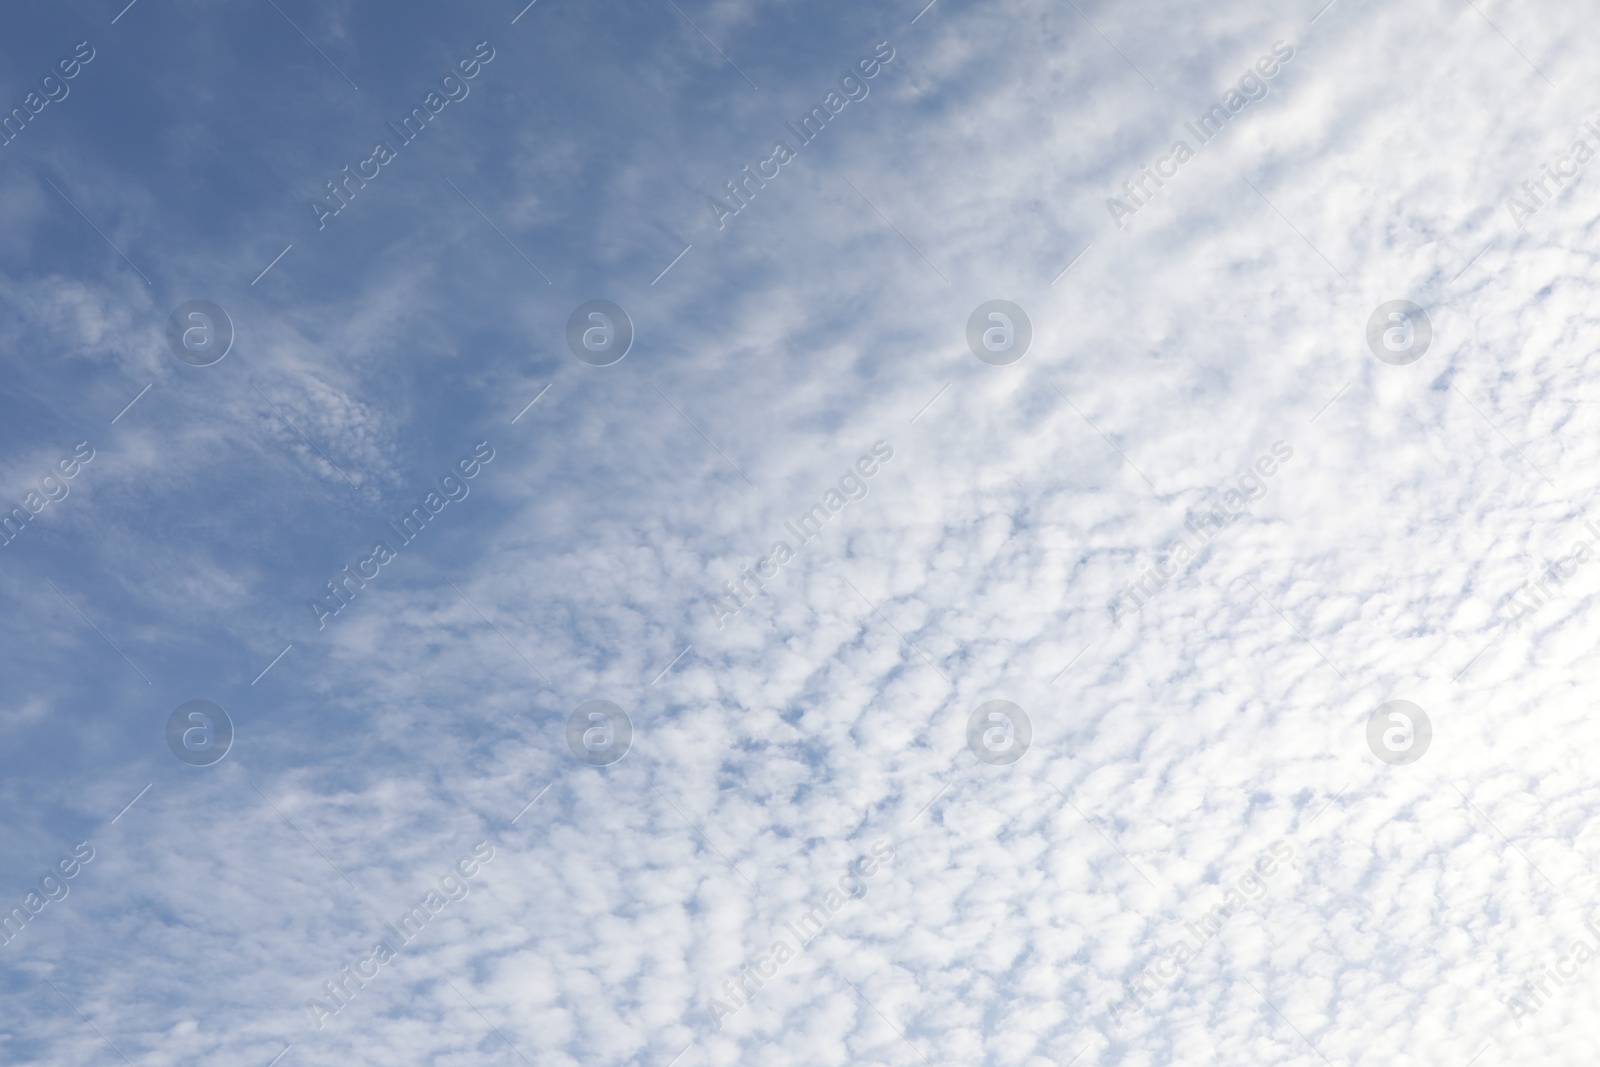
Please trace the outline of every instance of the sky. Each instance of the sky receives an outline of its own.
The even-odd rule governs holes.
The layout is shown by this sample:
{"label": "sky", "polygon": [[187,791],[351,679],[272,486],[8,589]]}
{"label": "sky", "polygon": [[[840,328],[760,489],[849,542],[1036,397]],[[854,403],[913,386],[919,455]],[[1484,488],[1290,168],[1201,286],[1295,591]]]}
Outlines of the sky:
{"label": "sky", "polygon": [[1591,712],[1600,577],[1600,99],[1586,88],[1600,34],[1580,7],[1543,0],[886,3],[866,5],[717,0],[395,2],[74,0],[12,12],[0,55],[0,923],[0,1063],[23,1065],[922,1065],[1588,1065],[1600,1057],[1600,727]]}

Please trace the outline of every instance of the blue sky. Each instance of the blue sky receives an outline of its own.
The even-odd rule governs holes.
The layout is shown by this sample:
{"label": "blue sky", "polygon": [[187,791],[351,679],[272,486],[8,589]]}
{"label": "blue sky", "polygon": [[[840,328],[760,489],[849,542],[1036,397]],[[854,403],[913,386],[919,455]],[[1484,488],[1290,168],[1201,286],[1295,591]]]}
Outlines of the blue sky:
{"label": "blue sky", "polygon": [[[1552,3],[1071,4],[473,3],[95,2],[16,11],[0,48],[0,109],[38,110],[0,154],[1,506],[32,515],[0,553],[0,910],[23,908],[0,964],[0,1063],[808,1064],[1592,1063],[1595,987],[1573,944],[1597,946],[1590,682],[1598,567],[1579,547],[1595,505],[1596,224],[1600,105],[1583,87],[1600,40],[1578,10]],[[407,910],[464,887],[331,1015],[310,1008]],[[597,299],[622,307],[635,335],[625,359],[595,367],[568,349],[568,316]],[[196,767],[169,748],[168,718],[194,699],[221,706],[235,733],[222,759]],[[168,347],[168,317],[193,300],[221,307],[234,333],[225,358],[196,367]],[[1426,709],[1433,737],[1422,758],[1395,766],[1368,747],[1368,718],[1393,699]],[[633,729],[625,757],[596,767],[573,754],[568,716],[596,699],[621,707]],[[967,741],[973,709],[1002,699],[1026,710],[1032,739],[1020,760],[993,763]],[[1024,309],[1032,342],[1005,365],[968,350],[968,316],[995,299]],[[1396,299],[1419,306],[1433,335],[1412,363],[1376,358],[1367,320]],[[1186,128],[1266,56],[1294,53],[1203,148]],[[1260,887],[1174,975],[1168,953],[1256,870]],[[1199,151],[1129,216],[1108,204],[1183,138]],[[823,933],[756,985],[787,929],[846,879]],[[309,206],[382,140],[394,153],[334,217]],[[335,615],[309,606],[382,540],[393,553]],[[862,488],[805,544],[785,526],[856,483]],[[710,199],[763,165],[767,183],[720,221]],[[436,115],[409,144],[388,128],[434,93]],[[390,527],[435,492],[430,521],[409,544]],[[807,145],[789,128],[818,105],[836,113]],[[1200,546],[1191,524],[1214,510],[1228,519]]]}

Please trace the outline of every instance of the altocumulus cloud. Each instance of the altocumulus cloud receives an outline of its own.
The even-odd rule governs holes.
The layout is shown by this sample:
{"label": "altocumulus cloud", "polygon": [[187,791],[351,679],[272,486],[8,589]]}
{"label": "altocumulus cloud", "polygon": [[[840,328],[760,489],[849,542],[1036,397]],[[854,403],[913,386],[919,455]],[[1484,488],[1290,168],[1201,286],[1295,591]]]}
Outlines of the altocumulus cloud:
{"label": "altocumulus cloud", "polygon": [[[94,1055],[244,1066],[501,1059],[553,1064],[954,1062],[995,1063],[1594,1062],[1595,988],[1571,973],[1591,915],[1593,574],[1581,567],[1518,628],[1504,626],[1505,597],[1567,554],[1600,489],[1584,402],[1600,369],[1588,167],[1570,149],[1594,114],[1572,96],[1592,49],[1581,10],[1546,2],[1475,10],[1160,4],[1141,9],[1017,2],[788,12],[781,4],[460,8],[157,5],[19,10],[2,45],[17,101],[79,41],[93,40],[94,62],[6,148],[14,183],[0,259],[7,371],[0,498],[18,505],[83,440],[94,458],[4,552],[4,833],[12,904],[25,905],[72,841],[93,841],[97,858],[14,939],[7,1046],[20,1062],[75,1062]],[[310,241],[305,204],[382,126],[464,86],[464,42],[493,41],[493,67],[344,202],[362,204]],[[1108,626],[1107,605],[1227,492],[1258,498],[1127,626]],[[209,699],[233,718],[232,750],[206,767],[175,760],[160,731],[175,706]],[[575,360],[563,337],[572,310],[601,299],[626,309],[636,333],[628,358],[603,367]],[[237,338],[225,360],[196,367],[165,347],[167,317],[193,299],[225,308]],[[626,759],[594,767],[567,748],[566,719],[587,700],[612,701],[634,726]],[[1371,712],[1401,698],[1429,711],[1433,743],[1414,765],[1387,764],[1366,747]],[[974,758],[963,729],[974,708],[1003,698],[1029,711],[1030,747],[1005,766]],[[973,357],[962,329],[975,308],[1001,299],[1027,311],[1032,345],[1003,367]],[[1366,322],[1391,300],[1427,309],[1433,344],[1409,365],[1373,357]],[[796,153],[710,240],[705,198],[779,137]],[[1106,200],[1139,193],[1138,222],[1109,237]],[[892,878],[852,867],[876,840],[893,841]],[[455,866],[474,841],[494,841],[492,879]],[[802,148],[782,126],[820,106],[830,117]],[[466,488],[468,443],[493,441],[492,466]],[[1544,201],[1527,219],[1503,209],[1527,180]],[[1189,922],[1209,939],[1179,967],[1171,957]],[[1295,862],[1261,875],[1262,849],[1291,841]],[[340,618],[310,640],[308,595]]]}

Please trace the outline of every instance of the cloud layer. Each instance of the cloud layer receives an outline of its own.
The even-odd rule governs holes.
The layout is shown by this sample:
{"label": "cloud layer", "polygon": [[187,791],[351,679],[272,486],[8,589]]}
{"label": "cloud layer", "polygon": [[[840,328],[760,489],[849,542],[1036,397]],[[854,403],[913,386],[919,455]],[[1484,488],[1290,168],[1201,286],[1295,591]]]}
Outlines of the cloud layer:
{"label": "cloud layer", "polygon": [[[19,15],[0,92],[30,115],[10,144],[0,240],[0,342],[9,356],[0,443],[0,506],[28,516],[0,553],[4,847],[6,1062],[671,1064],[978,1063],[1037,1065],[1593,1062],[1594,967],[1576,946],[1600,948],[1589,677],[1598,575],[1575,547],[1600,516],[1594,412],[1600,203],[1582,74],[1600,46],[1590,20],[1559,4],[1124,5],[1008,3],[827,11],[776,4],[265,5],[259,10],[147,2]],[[191,299],[223,307],[235,341],[220,363],[194,367],[168,346],[169,316]],[[597,367],[568,349],[568,316],[594,299],[618,304],[634,330],[626,358]],[[168,718],[194,698],[222,706],[235,736],[221,761],[175,759]],[[1375,308],[1402,299],[1423,309],[1432,339],[1412,362],[1380,359],[1366,339]],[[1010,364],[975,357],[967,320],[992,299],[1022,308],[1032,341]],[[1424,709],[1432,741],[1409,765],[1369,747],[1369,718],[1394,698]],[[619,738],[619,722],[568,718],[591,699],[621,707],[632,733],[623,759],[584,762],[568,737]],[[38,77],[84,41],[95,51],[63,99],[28,108]],[[1018,724],[969,722],[992,699],[1023,708],[1031,736],[1020,760],[988,760]],[[46,506],[39,480],[82,441],[95,455]],[[95,858],[60,884],[40,880],[81,842]],[[328,189],[383,141],[379,177]],[[1188,127],[1216,103],[1229,120],[1206,144]],[[386,126],[417,106],[430,118],[408,143]],[[427,528],[408,542],[391,524],[420,506]],[[814,106],[829,112],[822,132],[790,130]],[[207,722],[175,728],[203,750]]]}

